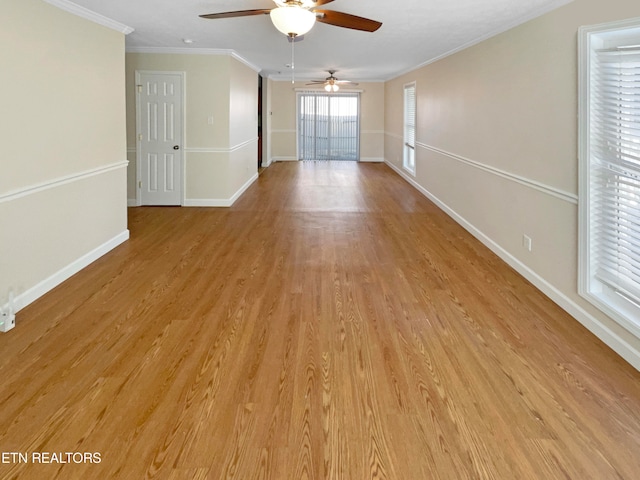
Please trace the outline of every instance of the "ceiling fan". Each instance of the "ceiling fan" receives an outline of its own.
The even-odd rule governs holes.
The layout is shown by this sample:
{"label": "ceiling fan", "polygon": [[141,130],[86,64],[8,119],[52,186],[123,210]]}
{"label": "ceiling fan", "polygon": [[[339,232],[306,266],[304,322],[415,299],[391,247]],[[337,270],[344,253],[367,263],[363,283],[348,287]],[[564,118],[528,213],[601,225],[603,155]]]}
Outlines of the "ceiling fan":
{"label": "ceiling fan", "polygon": [[341,12],[329,10],[319,10],[318,7],[333,2],[333,0],[274,0],[276,7],[271,9],[261,9],[234,11],[201,15],[200,18],[211,19],[216,19],[269,14],[274,25],[279,31],[290,37],[294,37],[305,34],[312,28],[316,21],[340,27],[369,32],[373,32],[382,26],[381,22]]}
{"label": "ceiling fan", "polygon": [[337,92],[341,85],[357,86],[359,84],[357,83],[345,80],[338,80],[334,75],[335,72],[336,74],[336,70],[328,70],[328,72],[331,75],[324,80],[313,80],[306,85],[324,85],[324,89],[328,92]]}

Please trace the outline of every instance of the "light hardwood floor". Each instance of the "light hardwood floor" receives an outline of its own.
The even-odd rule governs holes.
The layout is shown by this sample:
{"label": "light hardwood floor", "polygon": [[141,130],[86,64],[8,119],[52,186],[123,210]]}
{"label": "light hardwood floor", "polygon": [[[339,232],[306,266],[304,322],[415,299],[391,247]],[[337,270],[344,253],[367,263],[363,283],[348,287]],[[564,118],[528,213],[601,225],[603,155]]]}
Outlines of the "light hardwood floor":
{"label": "light hardwood floor", "polygon": [[[33,479],[397,479],[410,480],[505,479],[640,479],[640,374],[625,362],[383,164],[295,162],[273,164],[231,209],[137,208],[129,210],[131,239],[19,313],[16,329],[0,337],[0,452],[28,453],[28,463],[0,463],[0,478]],[[101,463],[33,464],[32,454],[46,452],[98,452]]]}

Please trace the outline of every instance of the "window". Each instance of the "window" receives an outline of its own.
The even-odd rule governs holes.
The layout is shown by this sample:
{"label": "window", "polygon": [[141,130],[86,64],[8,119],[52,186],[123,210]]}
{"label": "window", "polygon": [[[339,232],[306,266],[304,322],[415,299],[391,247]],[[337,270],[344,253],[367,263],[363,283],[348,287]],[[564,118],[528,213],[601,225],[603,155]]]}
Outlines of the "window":
{"label": "window", "polygon": [[348,160],[357,161],[359,157],[359,93],[350,92],[346,93],[302,92],[298,94],[298,158],[302,160]]}
{"label": "window", "polygon": [[404,113],[403,154],[403,167],[411,173],[415,175],[416,170],[415,161],[415,147],[416,125],[416,104],[415,83],[404,85]]}
{"label": "window", "polygon": [[636,20],[580,29],[580,228],[579,292],[587,299],[631,332],[640,338],[640,22]]}

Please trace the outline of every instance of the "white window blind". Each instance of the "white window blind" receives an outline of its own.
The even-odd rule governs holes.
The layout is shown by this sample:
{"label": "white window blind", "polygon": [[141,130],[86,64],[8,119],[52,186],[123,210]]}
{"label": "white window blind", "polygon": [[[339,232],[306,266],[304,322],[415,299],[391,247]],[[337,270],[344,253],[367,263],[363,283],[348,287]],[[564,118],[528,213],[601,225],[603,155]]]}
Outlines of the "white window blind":
{"label": "white window blind", "polygon": [[584,55],[588,55],[583,79],[587,84],[585,115],[583,129],[584,142],[581,162],[581,237],[584,253],[581,257],[581,293],[632,332],[640,335],[640,35],[633,39],[633,30],[624,29],[619,37],[609,31],[599,36],[593,33],[588,37]]}
{"label": "white window blind", "polygon": [[321,92],[303,92],[298,94],[298,158],[302,160],[350,160],[355,161],[359,159],[359,93],[336,93],[328,94]]}
{"label": "white window blind", "polygon": [[404,129],[403,138],[404,142],[403,151],[403,167],[415,175],[415,148],[416,126],[416,98],[415,83],[404,85]]}
{"label": "white window blind", "polygon": [[594,203],[592,233],[596,276],[640,304],[640,47],[632,50],[607,49],[594,51],[593,68],[594,81],[591,132],[592,163],[591,186]]}

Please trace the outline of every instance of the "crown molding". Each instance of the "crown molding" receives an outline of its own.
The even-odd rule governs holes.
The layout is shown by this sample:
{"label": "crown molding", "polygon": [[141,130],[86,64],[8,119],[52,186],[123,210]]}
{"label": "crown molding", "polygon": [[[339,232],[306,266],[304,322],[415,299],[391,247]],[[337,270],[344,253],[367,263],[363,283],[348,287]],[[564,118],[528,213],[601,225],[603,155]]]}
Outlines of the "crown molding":
{"label": "crown molding", "polygon": [[67,0],[44,0],[45,2],[57,7],[68,12],[103,26],[127,35],[133,32],[135,30],[128,26],[92,11]]}
{"label": "crown molding", "polygon": [[235,59],[242,63],[253,70],[258,73],[263,69],[251,63],[247,60],[242,57],[234,51],[231,51],[231,56]]}
{"label": "crown molding", "polygon": [[229,56],[237,60],[255,71],[259,73],[262,69],[246,60],[233,50],[229,49],[199,48],[179,47],[126,47],[126,53],[164,54],[193,55],[208,55]]}
{"label": "crown molding", "polygon": [[[287,82],[291,83],[291,72],[286,74],[270,74],[266,75],[266,78],[275,82]],[[295,73],[295,82],[306,82],[315,80],[324,75],[302,74]],[[387,80],[380,79],[376,79],[348,78],[356,83],[385,83]],[[339,74],[338,77],[342,77]],[[340,88],[343,89],[342,85]]]}

